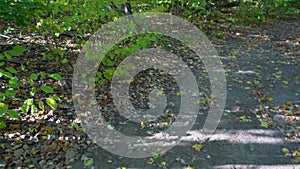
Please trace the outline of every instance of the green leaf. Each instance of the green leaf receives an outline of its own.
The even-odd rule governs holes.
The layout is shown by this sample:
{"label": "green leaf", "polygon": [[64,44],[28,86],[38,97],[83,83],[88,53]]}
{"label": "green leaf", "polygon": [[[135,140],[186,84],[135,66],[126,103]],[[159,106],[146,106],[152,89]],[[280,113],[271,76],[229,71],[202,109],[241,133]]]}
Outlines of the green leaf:
{"label": "green leaf", "polygon": [[18,83],[18,78],[16,77],[12,77],[9,81],[9,85],[13,88],[18,88],[20,85],[20,83]]}
{"label": "green leaf", "polygon": [[92,163],[94,163],[92,158],[85,158],[84,161],[84,166],[89,166],[94,164]]}
{"label": "green leaf", "polygon": [[31,105],[30,109],[31,107],[31,114],[33,114],[37,112],[37,109],[35,105]]}
{"label": "green leaf", "polygon": [[3,60],[4,59],[4,55],[0,53],[0,60]]}
{"label": "green leaf", "polygon": [[41,86],[41,90],[47,93],[54,93],[54,89],[52,87],[48,86]]}
{"label": "green leaf", "polygon": [[25,51],[25,48],[22,46],[18,45],[14,47],[13,48],[13,49],[9,51],[10,54],[14,56],[17,56],[21,54]]}
{"label": "green leaf", "polygon": [[28,99],[24,101],[24,105],[25,104],[27,105],[30,106],[34,104],[33,99]]}
{"label": "green leaf", "polygon": [[34,73],[30,75],[30,79],[31,81],[36,80],[38,79],[38,75]]}
{"label": "green leaf", "polygon": [[21,70],[23,71],[27,70],[26,69],[25,65],[21,64]]}
{"label": "green leaf", "polygon": [[62,59],[61,63],[64,64],[69,62],[70,61],[66,58],[65,58],[63,59]]}
{"label": "green leaf", "polygon": [[30,105],[29,107],[27,104],[23,104],[21,107],[21,110],[26,116],[29,110]]}
{"label": "green leaf", "polygon": [[199,164],[199,160],[194,160],[193,163],[193,165],[198,165]]}
{"label": "green leaf", "polygon": [[156,153],[151,156],[155,159],[159,158],[159,154]]}
{"label": "green leaf", "polygon": [[56,73],[52,74],[51,74],[48,76],[56,80],[62,80],[62,79],[61,75],[60,75]]}
{"label": "green leaf", "polygon": [[8,110],[8,105],[7,105],[4,103],[0,102],[0,115],[6,114]]}
{"label": "green leaf", "polygon": [[282,148],[282,152],[285,153],[289,153],[289,150],[286,148]]}
{"label": "green leaf", "polygon": [[32,87],[30,93],[31,96],[34,96],[35,95],[37,91],[36,87]]}
{"label": "green leaf", "polygon": [[5,95],[9,98],[13,98],[16,94],[15,90],[12,88],[10,88],[5,91]]}
{"label": "green leaf", "polygon": [[11,55],[7,52],[4,53],[6,58],[8,59],[6,60],[12,60],[12,59]]}
{"label": "green leaf", "polygon": [[12,67],[6,67],[6,71],[7,70],[11,73],[15,73],[13,74],[17,73],[17,70]]}
{"label": "green leaf", "polygon": [[109,80],[111,80],[114,74],[114,69],[110,68],[106,69],[105,69],[103,73],[105,78]]}
{"label": "green leaf", "polygon": [[41,79],[45,79],[46,77],[46,73],[42,71],[40,73]]}
{"label": "green leaf", "polygon": [[13,110],[8,110],[7,114],[12,118],[19,118],[19,116],[18,112],[17,112]]}
{"label": "green leaf", "polygon": [[39,101],[38,104],[39,109],[44,110],[44,103],[41,101]]}
{"label": "green leaf", "polygon": [[60,103],[63,101],[59,98],[61,97],[56,96],[52,96],[51,98],[59,102]]}
{"label": "green leaf", "polygon": [[102,63],[103,65],[108,66],[112,66],[116,65],[116,62],[112,61],[111,60],[107,58],[103,58]]}
{"label": "green leaf", "polygon": [[57,104],[55,100],[51,98],[46,98],[46,103],[54,110],[58,109],[57,108]]}
{"label": "green leaf", "polygon": [[1,101],[5,100],[6,96],[5,97],[5,93],[0,92],[0,101]]}
{"label": "green leaf", "polygon": [[269,127],[269,123],[267,122],[261,122],[261,127],[268,128]]}
{"label": "green leaf", "polygon": [[1,74],[8,78],[12,78],[14,76],[9,72],[4,71],[0,73],[3,73]]}
{"label": "green leaf", "polygon": [[0,129],[2,129],[6,127],[6,121],[4,117],[0,117]]}

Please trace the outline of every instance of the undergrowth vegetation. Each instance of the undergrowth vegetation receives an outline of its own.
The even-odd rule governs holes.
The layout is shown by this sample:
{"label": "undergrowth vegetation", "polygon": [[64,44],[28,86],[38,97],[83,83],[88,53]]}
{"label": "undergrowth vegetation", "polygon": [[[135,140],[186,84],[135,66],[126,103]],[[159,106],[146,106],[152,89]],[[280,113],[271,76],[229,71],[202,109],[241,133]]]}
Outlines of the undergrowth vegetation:
{"label": "undergrowth vegetation", "polygon": [[[149,1],[141,0],[132,1],[122,0],[115,1],[93,0],[3,0],[0,4],[0,18],[2,22],[0,36],[5,38],[11,35],[20,35],[28,33],[34,33],[45,38],[45,40],[51,41],[54,48],[47,53],[43,53],[43,59],[48,60],[53,60],[52,55],[57,55],[64,56],[66,53],[65,48],[60,48],[65,45],[59,40],[64,37],[69,37],[75,44],[75,48],[80,50],[89,37],[93,33],[104,24],[131,13],[154,12],[167,12],[184,18],[194,23],[199,22],[199,19],[205,22],[230,22],[230,25],[243,24],[260,24],[271,19],[279,19],[288,18],[292,15],[299,14],[299,10],[300,2],[296,0],[210,0],[203,1],[173,0],[153,0]],[[20,79],[17,73],[26,71],[26,66],[31,62],[22,64],[18,67],[13,67],[9,64],[14,56],[22,55],[25,49],[21,44],[0,53],[0,76],[2,88],[0,92],[0,128],[6,128],[6,118],[19,118],[19,113],[36,113],[45,109],[44,102],[54,111],[57,107],[57,101],[60,102],[61,98],[57,95],[52,87],[45,84],[40,86],[34,85],[36,81],[41,81],[44,79],[51,78],[56,81],[62,80],[61,75],[57,72],[50,73],[40,72],[30,74],[27,79]],[[119,48],[115,49],[115,53],[124,54],[132,53],[136,50],[143,48],[152,43],[157,42],[159,38],[152,36],[134,37],[144,39],[144,43],[137,44],[131,43],[135,41],[128,41],[126,50]],[[110,67],[115,65],[115,60],[107,58],[103,63],[106,68],[97,73],[96,83],[99,87],[105,80],[111,80],[114,70]],[[18,91],[30,87],[30,92],[22,97],[18,96]],[[39,98],[33,98],[39,92],[47,93],[47,97]],[[62,57],[55,58],[63,63],[69,62],[68,60]],[[5,45],[4,41],[1,45]]]}

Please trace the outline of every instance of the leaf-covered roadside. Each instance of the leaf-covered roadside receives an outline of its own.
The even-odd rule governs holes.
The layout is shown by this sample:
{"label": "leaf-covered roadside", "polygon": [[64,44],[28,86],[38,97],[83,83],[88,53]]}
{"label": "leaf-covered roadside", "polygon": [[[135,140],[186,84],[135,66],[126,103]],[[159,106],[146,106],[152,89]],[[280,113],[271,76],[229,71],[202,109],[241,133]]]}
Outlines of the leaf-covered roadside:
{"label": "leaf-covered roadside", "polygon": [[[278,129],[285,134],[286,138],[291,141],[294,142],[299,142],[300,140],[300,108],[299,103],[287,102],[285,104],[268,106],[259,106],[259,108],[255,109],[257,119],[259,120],[262,128],[273,128]],[[300,146],[298,146],[291,150],[286,149],[288,148],[283,148],[283,153],[287,156],[291,156],[298,162],[300,162]]]}

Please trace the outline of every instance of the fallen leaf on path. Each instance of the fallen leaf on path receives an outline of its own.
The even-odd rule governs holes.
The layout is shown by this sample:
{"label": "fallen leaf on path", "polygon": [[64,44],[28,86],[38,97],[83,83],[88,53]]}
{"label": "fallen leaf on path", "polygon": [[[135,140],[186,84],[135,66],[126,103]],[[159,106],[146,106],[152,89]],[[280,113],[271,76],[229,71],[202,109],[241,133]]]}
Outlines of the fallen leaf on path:
{"label": "fallen leaf on path", "polygon": [[201,144],[195,144],[191,147],[197,151],[200,151],[203,147],[203,145]]}

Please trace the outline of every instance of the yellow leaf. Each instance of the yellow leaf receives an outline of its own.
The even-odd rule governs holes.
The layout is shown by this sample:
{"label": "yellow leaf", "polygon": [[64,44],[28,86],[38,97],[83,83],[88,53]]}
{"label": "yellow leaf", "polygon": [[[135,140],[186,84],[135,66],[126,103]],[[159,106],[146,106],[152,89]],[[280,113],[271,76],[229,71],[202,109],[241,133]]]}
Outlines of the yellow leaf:
{"label": "yellow leaf", "polygon": [[57,108],[57,104],[55,100],[51,98],[46,98],[46,103],[54,110],[58,109]]}
{"label": "yellow leaf", "polygon": [[264,109],[264,108],[261,104],[259,107],[259,111],[263,111]]}
{"label": "yellow leaf", "polygon": [[243,89],[248,90],[252,89],[250,88],[252,87],[246,87]]}
{"label": "yellow leaf", "polygon": [[36,152],[33,148],[30,152],[30,154],[35,155],[36,153]]}
{"label": "yellow leaf", "polygon": [[197,151],[200,151],[203,147],[203,145],[201,144],[195,144],[191,147]]}
{"label": "yellow leaf", "polygon": [[273,101],[273,98],[269,97],[264,98],[268,101],[271,101],[269,102]]}
{"label": "yellow leaf", "polygon": [[161,125],[159,126],[164,127],[168,127],[168,123],[167,122],[163,122],[159,124]]}
{"label": "yellow leaf", "polygon": [[242,115],[244,116],[240,116],[239,119],[241,120],[245,120],[247,118],[246,115]]}
{"label": "yellow leaf", "polygon": [[49,136],[45,135],[41,137],[45,140],[49,139],[48,138],[48,137]]}
{"label": "yellow leaf", "polygon": [[183,169],[194,169],[194,167],[188,166]]}
{"label": "yellow leaf", "polygon": [[141,129],[147,128],[146,127],[148,126],[144,123],[142,121],[140,125]]}
{"label": "yellow leaf", "polygon": [[154,159],[152,158],[151,158],[146,162],[149,164],[153,164],[154,163]]}

